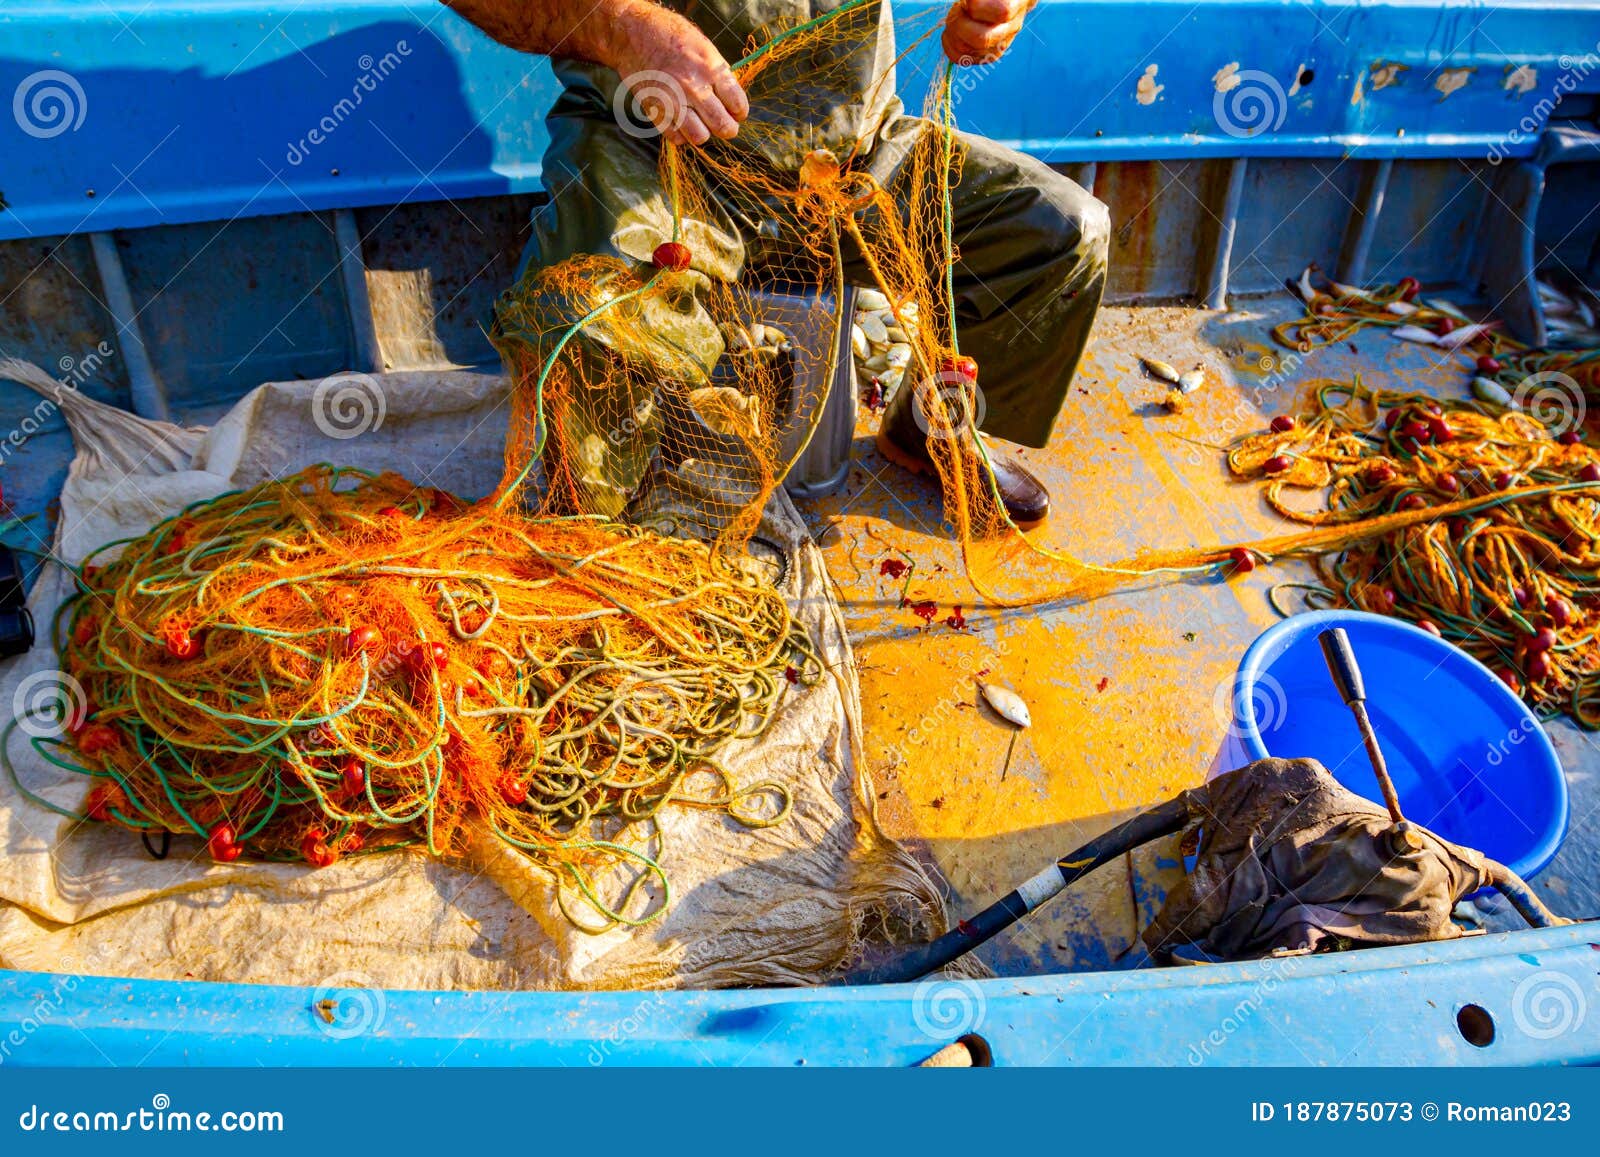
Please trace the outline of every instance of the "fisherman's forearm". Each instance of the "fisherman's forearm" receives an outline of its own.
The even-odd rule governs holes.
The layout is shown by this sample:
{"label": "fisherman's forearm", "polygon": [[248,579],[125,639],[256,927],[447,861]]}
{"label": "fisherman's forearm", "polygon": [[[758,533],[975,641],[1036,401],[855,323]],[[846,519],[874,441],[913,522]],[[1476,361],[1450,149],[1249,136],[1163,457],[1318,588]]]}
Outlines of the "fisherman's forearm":
{"label": "fisherman's forearm", "polygon": [[748,111],[748,101],[733,72],[705,33],[685,17],[649,0],[443,0],[447,5],[498,42],[524,52],[592,62],[615,70],[626,88],[638,78],[653,80],[664,74],[671,83],[648,86],[646,106],[642,110],[669,141],[699,145],[714,137],[731,140]]}
{"label": "fisherman's forearm", "polygon": [[444,0],[445,4],[500,43],[517,50],[550,57],[584,60],[615,67],[618,46],[627,41],[629,27],[657,6],[646,0]]}

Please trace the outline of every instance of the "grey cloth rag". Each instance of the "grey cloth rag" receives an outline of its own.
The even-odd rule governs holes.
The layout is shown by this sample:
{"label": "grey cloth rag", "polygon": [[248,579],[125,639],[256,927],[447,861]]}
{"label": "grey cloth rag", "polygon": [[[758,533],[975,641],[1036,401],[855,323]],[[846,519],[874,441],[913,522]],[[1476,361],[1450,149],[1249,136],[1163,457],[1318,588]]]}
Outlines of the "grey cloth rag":
{"label": "grey cloth rag", "polygon": [[1415,853],[1394,855],[1385,836],[1392,823],[1385,809],[1344,789],[1318,761],[1265,759],[1220,776],[1183,796],[1189,813],[1189,834],[1199,838],[1194,870],[1172,891],[1142,938],[1153,955],[1191,944],[1218,958],[1236,959],[1260,956],[1276,950],[1314,950],[1352,946],[1373,946],[1450,939],[1463,934],[1450,918],[1455,904],[1485,883],[1485,857],[1418,828],[1423,847]]}

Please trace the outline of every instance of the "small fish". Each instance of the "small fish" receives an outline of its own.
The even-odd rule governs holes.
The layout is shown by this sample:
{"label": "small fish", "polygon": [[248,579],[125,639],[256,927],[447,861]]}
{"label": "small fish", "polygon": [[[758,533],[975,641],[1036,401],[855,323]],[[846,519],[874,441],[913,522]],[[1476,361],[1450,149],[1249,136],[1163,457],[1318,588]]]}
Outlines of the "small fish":
{"label": "small fish", "polygon": [[990,683],[979,683],[978,688],[987,704],[1000,716],[1021,729],[1031,726],[1031,716],[1025,701],[1014,691],[1001,685]]}
{"label": "small fish", "polygon": [[852,351],[857,358],[863,360],[871,356],[871,348],[865,334],[859,325],[852,325],[851,339],[852,343]]}
{"label": "small fish", "polygon": [[1453,304],[1442,299],[1424,299],[1423,304],[1434,311],[1449,316],[1458,321],[1470,321],[1469,317]]}
{"label": "small fish", "polygon": [[874,346],[884,346],[889,344],[887,329],[880,314],[874,313],[858,314],[857,323],[870,344]]}
{"label": "small fish", "polygon": [[858,312],[876,313],[888,309],[890,305],[889,299],[879,290],[869,288],[858,291],[856,299]]}
{"label": "small fish", "polygon": [[1177,383],[1178,389],[1185,394],[1192,393],[1205,383],[1205,379],[1203,371],[1196,370],[1180,375]]}
{"label": "small fish", "polygon": [[1439,336],[1431,331],[1413,325],[1403,325],[1391,331],[1393,337],[1402,340],[1429,345],[1439,345]]}
{"label": "small fish", "polygon": [[1547,318],[1545,324],[1548,339],[1553,343],[1559,342],[1564,348],[1587,348],[1600,345],[1600,332],[1579,325],[1576,320],[1568,321]]}
{"label": "small fish", "polygon": [[1436,344],[1444,348],[1454,349],[1472,341],[1492,328],[1492,323],[1472,323],[1460,326],[1448,333],[1437,336]]}
{"label": "small fish", "polygon": [[1580,324],[1575,317],[1563,317],[1546,315],[1545,326],[1549,338],[1560,338],[1569,344],[1577,343],[1581,344],[1582,340],[1593,332]]}
{"label": "small fish", "polygon": [[1156,378],[1176,385],[1180,383],[1180,376],[1178,371],[1166,362],[1150,358],[1140,358],[1146,371]]}
{"label": "small fish", "polygon": [[1571,308],[1572,302],[1568,295],[1541,279],[1537,284],[1537,291],[1542,303],[1547,308],[1553,305]]}
{"label": "small fish", "polygon": [[1329,285],[1336,295],[1342,297],[1353,297],[1363,300],[1371,300],[1371,295],[1364,289],[1330,280]]}
{"label": "small fish", "polygon": [[1419,307],[1412,303],[1403,301],[1394,301],[1386,304],[1385,309],[1388,313],[1399,316],[1409,316],[1418,312]]}
{"label": "small fish", "polygon": [[1312,287],[1310,279],[1314,266],[1308,266],[1302,273],[1294,288],[1305,304],[1312,305],[1318,295],[1316,290]]}
{"label": "small fish", "polygon": [[1472,383],[1472,392],[1479,400],[1507,407],[1511,406],[1513,401],[1511,393],[1498,383],[1483,376],[1474,376]]}

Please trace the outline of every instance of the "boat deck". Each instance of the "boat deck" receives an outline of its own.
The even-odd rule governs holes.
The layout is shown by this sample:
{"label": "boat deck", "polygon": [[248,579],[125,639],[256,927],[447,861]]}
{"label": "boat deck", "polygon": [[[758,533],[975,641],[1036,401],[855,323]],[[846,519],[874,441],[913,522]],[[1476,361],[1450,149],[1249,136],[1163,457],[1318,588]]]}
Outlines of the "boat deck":
{"label": "boat deck", "polygon": [[[849,482],[840,494],[803,504],[841,589],[860,669],[864,721],[884,826],[928,856],[949,883],[956,912],[975,911],[1103,828],[1204,779],[1230,720],[1233,671],[1249,641],[1278,618],[1266,595],[1275,583],[1309,578],[1306,564],[1285,562],[1228,580],[1143,585],[1086,604],[1000,610],[974,607],[934,486],[884,461],[871,446],[872,419],[863,412]],[[1291,372],[1279,369],[1268,329],[1300,310],[1286,293],[1216,312],[1175,306],[1106,307],[1049,449],[1024,454],[1051,489],[1057,513],[1034,534],[1056,549],[1093,563],[1125,559],[1145,548],[1244,542],[1285,530],[1252,486],[1232,482],[1218,447],[1302,406],[1317,379],[1350,380],[1457,396],[1467,387],[1466,360],[1372,334],[1304,356]],[[1180,865],[1170,842],[1102,869],[985,949],[986,961],[1002,975],[1133,965],[1142,957],[1136,939]],[[1548,725],[1572,787],[1571,825],[1563,851],[1533,883],[1555,910],[1571,916],[1600,913],[1600,746],[1593,735],[1560,720]],[[1019,735],[1009,769],[1002,775],[1011,729],[977,702],[973,678],[981,672],[1016,689],[1029,705],[1034,724]],[[1207,382],[1181,416],[1160,409],[1164,388],[1140,372],[1140,355],[1206,371]],[[880,574],[880,560],[909,557],[915,564],[909,598],[940,604],[930,624],[899,603],[903,581]],[[959,630],[948,621],[957,606],[966,624]]]}
{"label": "boat deck", "polygon": [[[869,764],[883,827],[926,859],[948,883],[954,913],[974,912],[1105,827],[1201,781],[1215,761],[1230,718],[1230,679],[1249,641],[1277,618],[1266,595],[1274,583],[1308,578],[1305,564],[1285,561],[1236,578],[1140,584],[1092,602],[1009,609],[977,607],[933,485],[884,461],[871,445],[876,418],[861,409],[848,483],[834,496],[800,503],[838,583],[856,651]],[[1168,305],[1105,307],[1050,448],[1023,454],[1051,488],[1056,514],[1034,534],[1051,547],[1091,562],[1111,562],[1147,549],[1250,541],[1285,529],[1252,487],[1229,480],[1220,446],[1304,404],[1315,380],[1361,377],[1370,385],[1407,385],[1450,397],[1466,387],[1465,360],[1373,335],[1308,355],[1283,369],[1267,331],[1297,309],[1289,295],[1277,293],[1222,312]],[[1002,976],[1127,967],[1143,959],[1136,936],[1182,868],[1171,840],[1103,868],[984,949],[985,962]],[[1572,787],[1572,820],[1564,850],[1533,883],[1557,912],[1584,917],[1600,912],[1600,749],[1592,735],[1560,720],[1549,725]],[[19,511],[47,512],[71,455],[65,429],[32,438],[7,465],[6,492]],[[1157,404],[1165,390],[1138,367],[1145,354],[1207,375],[1183,415],[1168,414]],[[1028,702],[1033,719],[1005,764],[1011,729],[977,701],[979,676],[1010,685]],[[879,572],[888,557],[914,563],[907,600],[938,604],[928,623],[901,602],[903,580]],[[180,421],[208,424],[229,408],[221,402],[177,399]],[[1506,912],[1490,928],[1521,926]]]}

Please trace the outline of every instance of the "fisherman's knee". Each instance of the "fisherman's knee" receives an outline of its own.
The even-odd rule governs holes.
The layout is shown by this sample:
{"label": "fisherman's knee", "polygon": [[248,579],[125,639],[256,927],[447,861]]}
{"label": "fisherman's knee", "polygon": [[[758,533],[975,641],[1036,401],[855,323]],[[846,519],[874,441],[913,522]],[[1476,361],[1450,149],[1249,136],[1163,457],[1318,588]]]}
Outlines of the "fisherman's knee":
{"label": "fisherman's knee", "polygon": [[1088,191],[1063,176],[1046,188],[1046,198],[1057,221],[1050,234],[1056,239],[1054,264],[1064,276],[1082,276],[1104,271],[1108,264],[1111,228],[1108,208]]}
{"label": "fisherman's knee", "polygon": [[1086,203],[1080,235],[1083,239],[1081,248],[1096,269],[1103,270],[1108,266],[1111,231],[1109,207],[1086,192],[1084,196]]}

